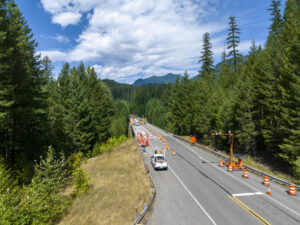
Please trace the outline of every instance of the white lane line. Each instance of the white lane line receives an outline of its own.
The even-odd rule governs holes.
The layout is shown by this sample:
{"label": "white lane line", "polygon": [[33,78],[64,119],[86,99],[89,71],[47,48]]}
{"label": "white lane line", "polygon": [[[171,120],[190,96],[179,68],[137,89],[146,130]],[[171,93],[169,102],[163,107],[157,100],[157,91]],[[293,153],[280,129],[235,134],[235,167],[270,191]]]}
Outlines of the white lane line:
{"label": "white lane line", "polygon": [[231,195],[237,197],[240,196],[248,196],[259,195],[263,195],[263,193],[261,192],[255,192],[253,193],[243,193],[233,194]]}
{"label": "white lane line", "polygon": [[215,222],[207,212],[198,201],[195,197],[186,186],[181,180],[171,167],[170,165],[168,166],[169,168],[178,180],[189,194],[197,204],[207,216],[214,225],[218,225]]}
{"label": "white lane line", "polygon": [[[235,179],[241,183],[246,185],[254,190],[258,192],[260,192],[260,190],[242,181],[236,177],[229,173],[223,170],[217,166],[213,164],[209,164],[219,170]],[[263,193],[263,196],[267,197],[271,200],[280,205],[288,210],[292,212],[296,215],[300,217],[300,214],[297,212],[291,209],[282,203]],[[195,154],[201,159],[207,162],[209,162],[206,160],[202,157],[196,152],[184,143],[180,143],[186,147]],[[176,142],[179,143],[178,141],[170,137],[171,138]]]}
{"label": "white lane line", "polygon": [[[223,170],[217,166],[213,164],[208,164],[210,165],[221,171],[225,174],[230,176],[239,182],[246,185],[251,188],[257,192],[260,192],[260,190],[242,181],[236,177],[229,173]],[[200,156],[198,152],[191,148],[185,143],[172,137],[173,136],[168,135],[168,137],[172,139],[175,142],[179,143],[184,146],[189,150],[193,152],[198,157],[206,162],[208,162],[207,160]],[[279,205],[280,205],[291,212],[300,217],[300,214],[297,212],[291,209],[282,203],[276,200],[268,195],[267,195],[263,193],[263,196],[267,197],[274,202]]]}

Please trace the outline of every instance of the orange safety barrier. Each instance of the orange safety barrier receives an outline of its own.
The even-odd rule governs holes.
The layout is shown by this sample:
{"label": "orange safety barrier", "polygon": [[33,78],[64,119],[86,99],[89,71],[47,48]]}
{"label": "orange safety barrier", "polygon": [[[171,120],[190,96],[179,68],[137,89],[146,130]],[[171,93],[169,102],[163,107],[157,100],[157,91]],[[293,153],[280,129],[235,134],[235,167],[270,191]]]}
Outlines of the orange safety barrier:
{"label": "orange safety barrier", "polygon": [[244,179],[245,178],[249,178],[248,175],[248,170],[244,169],[243,174]]}
{"label": "orange safety barrier", "polygon": [[232,172],[232,166],[230,165],[228,165],[228,172]]}
{"label": "orange safety barrier", "polygon": [[289,195],[295,196],[296,195],[295,190],[295,185],[291,184],[289,186]]}
{"label": "orange safety barrier", "polygon": [[267,193],[269,195],[271,195],[271,191],[269,187]]}
{"label": "orange safety barrier", "polygon": [[219,160],[219,167],[223,167],[223,161],[221,160]]}
{"label": "orange safety barrier", "polygon": [[269,177],[265,176],[264,175],[264,180],[263,184],[266,186],[270,186],[269,181]]}
{"label": "orange safety barrier", "polygon": [[173,148],[173,152],[172,155],[175,156],[176,156],[176,152]]}

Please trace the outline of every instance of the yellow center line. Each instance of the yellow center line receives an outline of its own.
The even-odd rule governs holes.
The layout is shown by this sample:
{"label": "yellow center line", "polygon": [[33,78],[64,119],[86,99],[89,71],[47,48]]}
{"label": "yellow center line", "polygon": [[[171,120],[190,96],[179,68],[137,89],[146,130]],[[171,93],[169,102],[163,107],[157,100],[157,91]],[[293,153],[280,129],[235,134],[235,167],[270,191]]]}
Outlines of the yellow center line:
{"label": "yellow center line", "polygon": [[246,211],[251,215],[261,222],[263,224],[268,225],[272,225],[268,222],[257,213],[253,210],[251,209],[244,203],[237,198],[233,196],[229,196],[231,195],[227,196],[231,199]]}

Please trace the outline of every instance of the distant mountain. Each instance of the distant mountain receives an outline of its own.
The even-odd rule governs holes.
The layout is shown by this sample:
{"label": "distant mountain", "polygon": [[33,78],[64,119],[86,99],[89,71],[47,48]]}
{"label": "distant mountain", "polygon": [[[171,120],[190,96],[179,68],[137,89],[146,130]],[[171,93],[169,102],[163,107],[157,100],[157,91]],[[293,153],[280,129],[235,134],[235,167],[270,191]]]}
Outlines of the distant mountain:
{"label": "distant mountain", "polygon": [[135,81],[132,85],[135,86],[141,86],[151,84],[162,84],[175,83],[176,79],[176,77],[179,77],[181,80],[181,76],[182,75],[169,73],[163,76],[152,76],[148,78],[142,79],[141,78]]}

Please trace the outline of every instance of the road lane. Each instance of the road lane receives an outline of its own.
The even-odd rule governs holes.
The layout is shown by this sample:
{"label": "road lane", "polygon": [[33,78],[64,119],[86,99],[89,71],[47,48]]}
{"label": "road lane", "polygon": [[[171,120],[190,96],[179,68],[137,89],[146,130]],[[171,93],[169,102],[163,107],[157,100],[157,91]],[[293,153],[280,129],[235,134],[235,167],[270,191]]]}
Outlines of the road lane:
{"label": "road lane", "polygon": [[[189,224],[193,225],[204,224],[213,224],[205,214],[199,207],[197,204],[172,173],[170,170],[164,171],[155,171],[150,163],[150,157],[154,152],[154,148],[160,149],[164,148],[162,144],[159,140],[157,136],[150,137],[149,141],[150,145],[147,149],[145,153],[143,153],[144,159],[149,169],[150,173],[154,180],[155,186],[157,191],[155,200],[153,208],[148,218],[148,225],[178,225]],[[137,131],[141,131],[144,129],[140,126],[138,126],[133,129]]]}
{"label": "road lane", "polygon": [[[173,158],[171,151],[167,151],[166,157],[171,167],[175,174],[171,175],[170,171],[156,171],[150,170],[155,182],[158,196],[160,192],[164,193],[159,200],[155,202],[153,211],[149,217],[149,224],[213,224],[206,215],[206,221],[204,221],[205,215],[204,211],[193,201],[191,195],[195,198],[211,218],[217,224],[300,224],[299,215],[299,196],[292,197],[282,194],[274,199],[264,194],[267,188],[260,184],[257,176],[253,174],[249,174],[250,178],[246,181],[241,176],[241,172],[234,172],[230,174],[224,169],[218,167],[218,158],[191,146],[150,125],[151,129],[156,132],[163,133],[171,148],[176,149],[177,155]],[[157,137],[150,139],[151,148],[147,148],[146,155],[150,156],[152,147],[162,148],[163,144],[159,142]],[[254,193],[259,192],[264,193],[257,195],[248,195],[231,197],[232,194],[243,193]],[[270,185],[276,194],[281,192],[283,188],[279,185]],[[179,199],[178,205],[169,211],[167,205],[174,204],[175,199]],[[187,188],[191,194],[188,201],[183,201],[183,196],[187,197],[187,192]],[[173,188],[178,190],[174,193],[170,192]],[[176,180],[176,175],[184,185]],[[196,216],[201,214],[201,220]],[[162,178],[158,174],[163,174]],[[195,216],[195,221],[191,218]],[[146,129],[141,127],[138,129]],[[287,200],[285,198],[293,198]],[[182,223],[175,223],[179,221]],[[145,159],[147,163],[147,157]]]}

